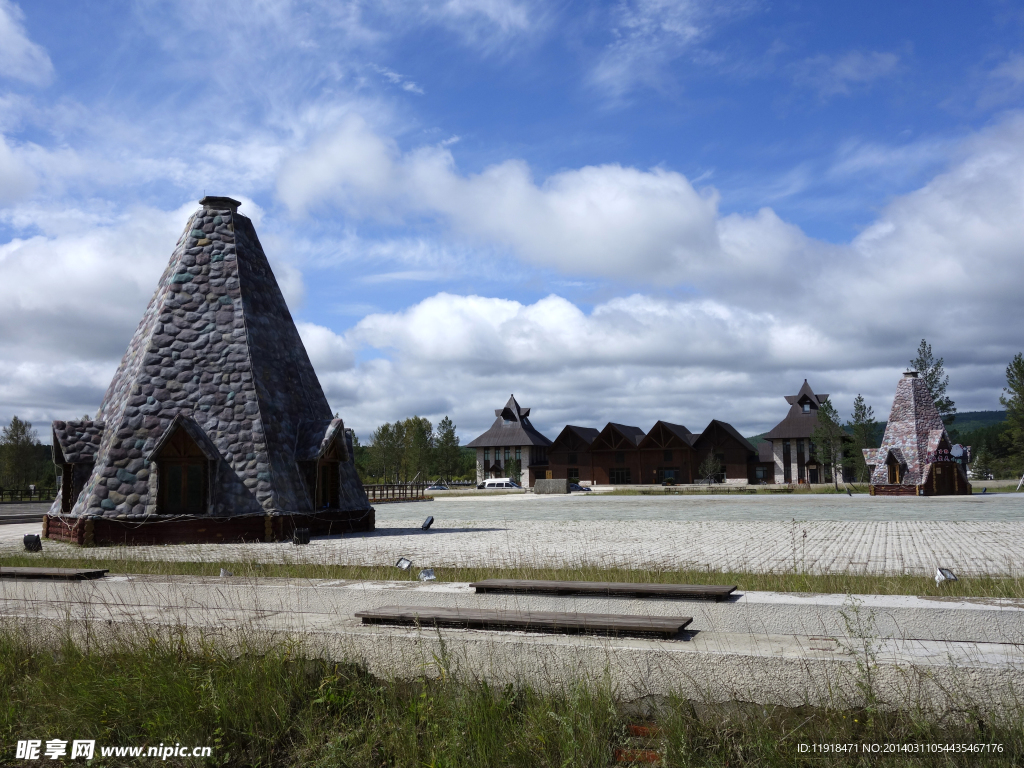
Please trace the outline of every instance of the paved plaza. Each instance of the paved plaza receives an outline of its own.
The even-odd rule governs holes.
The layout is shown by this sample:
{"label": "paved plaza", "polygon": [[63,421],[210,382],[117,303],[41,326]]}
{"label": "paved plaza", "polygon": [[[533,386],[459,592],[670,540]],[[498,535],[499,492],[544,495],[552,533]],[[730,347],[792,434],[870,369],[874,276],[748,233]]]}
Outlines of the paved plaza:
{"label": "paved plaza", "polygon": [[[865,496],[707,497],[540,497],[528,495],[436,500],[424,503],[379,505],[375,532],[314,539],[309,546],[274,543],[93,548],[90,557],[194,561],[241,561],[389,565],[404,555],[418,567],[471,566],[576,566],[679,568],[761,572],[798,570],[813,573],[933,574],[938,565],[965,575],[1019,575],[1024,573],[1024,493],[937,499],[877,499]],[[0,525],[0,554],[21,550],[21,535],[38,530],[38,525]],[[46,541],[44,548],[49,555],[82,556],[82,550],[67,544]],[[429,531],[419,529],[428,513],[437,520]]]}

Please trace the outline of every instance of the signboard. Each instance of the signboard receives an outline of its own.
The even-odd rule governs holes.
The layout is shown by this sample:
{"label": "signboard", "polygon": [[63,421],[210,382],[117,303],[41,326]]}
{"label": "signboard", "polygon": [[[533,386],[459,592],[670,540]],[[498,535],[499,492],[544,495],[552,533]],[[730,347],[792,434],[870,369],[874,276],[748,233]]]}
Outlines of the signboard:
{"label": "signboard", "polygon": [[969,447],[958,444],[954,444],[951,448],[938,448],[930,458],[930,462],[949,462],[959,464],[966,467],[970,460]]}

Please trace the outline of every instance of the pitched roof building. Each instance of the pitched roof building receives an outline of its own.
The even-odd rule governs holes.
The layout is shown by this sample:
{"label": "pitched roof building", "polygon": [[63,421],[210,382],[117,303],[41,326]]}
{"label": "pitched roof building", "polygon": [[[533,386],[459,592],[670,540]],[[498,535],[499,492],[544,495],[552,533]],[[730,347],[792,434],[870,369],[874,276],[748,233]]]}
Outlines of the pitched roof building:
{"label": "pitched roof building", "polygon": [[495,409],[496,420],[488,430],[467,444],[471,448],[475,448],[477,452],[477,482],[481,484],[486,478],[507,476],[510,461],[518,461],[520,468],[520,484],[525,487],[532,486],[541,472],[546,472],[548,464],[547,450],[553,442],[535,429],[529,419],[530,408],[522,408],[512,394],[503,408]]}
{"label": "pitched roof building", "polygon": [[373,529],[373,512],[355,470],[350,442],[340,418],[334,418],[250,220],[237,212],[240,203],[229,198],[208,196],[188,221],[94,420],[53,422],[53,460],[65,469],[61,495],[51,509],[44,527],[47,535],[80,543],[270,539],[286,537],[296,525],[314,530]]}
{"label": "pitched roof building", "polygon": [[960,446],[953,446],[926,384],[915,371],[907,371],[898,382],[895,396],[881,445],[878,449],[863,449],[864,458],[871,472],[871,493],[878,495],[938,495],[971,494],[971,487],[966,475],[967,452]]}
{"label": "pitched roof building", "polygon": [[819,407],[828,400],[828,394],[815,394],[806,379],[796,395],[784,397],[791,407],[785,418],[763,437],[771,444],[775,467],[774,482],[782,483],[805,482],[813,483],[824,482],[824,467],[815,457],[810,438],[817,424]]}

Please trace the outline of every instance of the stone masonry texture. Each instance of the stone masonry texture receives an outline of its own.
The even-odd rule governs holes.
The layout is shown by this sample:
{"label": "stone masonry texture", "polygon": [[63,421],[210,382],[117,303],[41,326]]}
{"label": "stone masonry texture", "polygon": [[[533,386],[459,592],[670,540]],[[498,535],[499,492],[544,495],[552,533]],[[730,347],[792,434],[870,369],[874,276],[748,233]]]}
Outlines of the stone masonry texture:
{"label": "stone masonry texture", "polygon": [[[315,459],[318,447],[325,448],[337,437],[342,458],[340,508],[351,512],[370,508],[352,461],[351,444],[340,421],[332,413],[250,219],[237,213],[237,203],[227,198],[204,198],[204,205],[189,220],[93,421],[57,421],[53,424],[56,461],[91,470],[70,512],[71,517],[94,516],[141,521],[157,515],[158,480],[152,455],[176,424],[187,428],[212,461],[209,515],[221,517],[311,512],[313,506],[296,461]],[[62,514],[59,498],[49,513]]]}

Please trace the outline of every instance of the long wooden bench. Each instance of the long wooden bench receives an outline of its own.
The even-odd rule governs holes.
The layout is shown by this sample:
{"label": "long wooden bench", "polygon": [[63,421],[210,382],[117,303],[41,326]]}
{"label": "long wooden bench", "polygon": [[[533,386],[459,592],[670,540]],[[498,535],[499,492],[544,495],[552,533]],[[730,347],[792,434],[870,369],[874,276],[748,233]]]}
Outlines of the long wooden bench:
{"label": "long wooden bench", "polygon": [[625,597],[680,598],[722,600],[728,598],[737,588],[737,586],[633,583],[570,581],[496,579],[490,579],[469,584],[479,593],[581,595]]}
{"label": "long wooden bench", "polygon": [[0,578],[7,579],[42,579],[65,580],[81,580],[101,578],[108,573],[110,569],[86,569],[43,567],[0,567]]}
{"label": "long wooden bench", "polygon": [[496,630],[510,630],[570,634],[589,634],[673,638],[691,622],[693,618],[684,616],[676,617],[504,610],[496,609],[478,609],[408,606],[391,606],[357,612],[355,616],[362,619],[362,624],[417,625]]}

